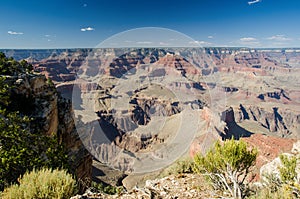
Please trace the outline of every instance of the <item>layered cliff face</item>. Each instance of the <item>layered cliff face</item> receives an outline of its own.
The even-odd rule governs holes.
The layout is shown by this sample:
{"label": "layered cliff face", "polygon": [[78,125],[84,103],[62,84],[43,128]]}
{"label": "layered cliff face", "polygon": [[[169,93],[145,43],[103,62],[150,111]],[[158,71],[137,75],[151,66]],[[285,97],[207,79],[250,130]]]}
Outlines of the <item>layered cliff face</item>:
{"label": "layered cliff face", "polygon": [[34,119],[30,124],[30,130],[42,133],[51,136],[55,135],[59,137],[59,141],[67,150],[71,169],[78,179],[85,180],[91,179],[91,171],[92,159],[90,155],[84,147],[76,131],[73,118],[72,105],[59,95],[54,86],[44,75],[26,74],[22,74],[18,76],[11,76],[7,77],[7,81],[14,85],[12,92],[13,106],[17,108],[18,110]]}
{"label": "layered cliff face", "polygon": [[[157,61],[166,54],[167,51],[173,52],[179,54],[187,59],[192,64],[201,67],[203,74],[210,70],[227,71],[235,72],[242,71],[256,72],[265,75],[274,72],[291,72],[290,68],[300,68],[300,49],[261,49],[235,48],[219,48],[191,49],[180,54],[181,48],[165,48],[162,50],[149,52],[148,50],[140,50],[131,55],[127,53],[127,56],[132,58],[131,63],[134,59],[136,63],[152,63]],[[64,49],[59,50],[3,50],[7,55],[13,57],[18,60],[26,59],[36,67],[39,71],[44,73],[50,77],[55,81],[69,81],[75,78],[75,75],[78,68],[84,65],[91,65],[95,64],[108,65],[120,65],[124,66],[129,65],[124,62],[124,57],[118,57],[126,52],[130,52],[133,49],[99,49],[95,50],[91,49],[76,49],[72,50]],[[213,61],[214,67],[210,62],[204,63],[202,58],[197,51],[203,51],[204,49]],[[107,56],[101,56],[107,53],[121,59],[107,60]],[[91,55],[94,58],[95,62],[86,63],[86,58]]]}
{"label": "layered cliff face", "polygon": [[[195,77],[201,77],[201,73],[185,59],[173,53],[164,50],[150,49],[134,50],[121,55],[114,59],[107,67],[101,68],[102,73],[97,76],[87,76],[86,72],[80,73],[76,82],[76,98],[73,97],[74,107],[80,107],[75,110],[76,115],[80,116],[79,129],[83,132],[84,142],[97,159],[115,168],[130,172],[142,172],[159,169],[171,163],[179,156],[187,151],[190,143],[196,133],[198,120],[201,110],[206,103],[205,98],[200,97],[204,89]],[[190,117],[190,125],[184,120]],[[156,159],[162,159],[158,165]],[[88,127],[80,126],[85,123]],[[185,142],[180,146],[178,142]],[[156,163],[156,167],[149,166]]]}
{"label": "layered cliff face", "polygon": [[[300,72],[299,65],[300,51],[276,50],[264,50],[229,48],[187,49],[174,48],[166,49],[107,49],[63,51],[41,59],[37,61],[32,59],[35,69],[52,78],[61,94],[68,99],[72,99],[73,84],[78,89],[80,101],[77,108],[86,108],[91,111],[86,115],[78,109],[81,122],[88,124],[89,128],[78,128],[79,131],[88,131],[89,136],[80,137],[88,142],[87,148],[98,156],[103,163],[113,162],[112,167],[130,171],[134,157],[133,153],[146,153],[158,150],[166,146],[175,136],[182,123],[189,124],[190,128],[184,129],[183,136],[188,137],[190,132],[196,131],[189,151],[191,155],[200,152],[205,153],[216,140],[231,138],[233,136],[237,139],[244,136],[249,142],[260,147],[265,151],[259,159],[268,160],[270,153],[280,153],[267,149],[274,147],[286,150],[291,138],[298,139],[300,130],[300,103],[299,78]],[[92,141],[97,137],[96,129],[98,125],[106,132],[105,136],[109,141],[100,144]],[[53,124],[58,123],[52,127],[43,127],[47,133],[59,128],[59,120],[68,120],[68,116],[61,115],[58,119],[53,116]],[[150,154],[153,159],[166,157],[167,151],[156,153]],[[125,151],[123,157],[119,156],[119,151]],[[269,147],[262,147],[266,142]],[[145,164],[154,165],[152,161]],[[75,81],[76,72],[79,78]],[[193,123],[193,118],[199,122]],[[50,113],[56,115],[54,110]]]}
{"label": "layered cliff face", "polygon": [[[202,92],[197,96],[201,103],[209,105],[224,99],[226,106],[232,106],[238,124],[244,129],[252,133],[264,133],[277,136],[292,137],[298,137],[299,127],[299,105],[300,101],[298,88],[299,82],[299,64],[298,60],[300,56],[299,50],[265,50],[229,48],[186,49],[174,48],[164,49],[129,49],[65,50],[49,53],[49,57],[41,56],[39,61],[34,61],[35,68],[53,79],[64,96],[71,100],[72,83],[76,73],[88,76],[94,76],[99,73],[114,77],[112,84],[117,83],[120,78],[141,69],[149,71],[149,78],[156,78],[166,76],[174,77],[181,76],[194,81],[184,82],[178,81],[169,85],[169,88],[181,88],[183,92],[192,89]],[[155,99],[143,99],[139,98],[140,102],[131,101],[136,103],[127,113],[123,112],[123,117],[118,121],[125,125],[123,129],[119,128],[121,134],[130,129],[135,129],[137,125],[149,123],[149,113],[145,113],[145,102],[150,106],[170,106],[174,102],[159,102]],[[99,97],[101,102],[97,111],[103,116],[102,120],[117,124],[111,118],[112,113],[101,106],[107,106],[110,102],[111,94],[106,91],[112,89],[113,85],[104,85],[102,91],[104,95]],[[84,85],[80,83],[79,86],[89,91],[88,84]],[[218,110],[219,114],[227,108],[224,106]],[[221,95],[212,95],[211,93],[220,91]],[[128,124],[129,119],[136,121]],[[208,55],[203,55],[201,51],[205,51]],[[109,95],[104,96],[105,92]]]}
{"label": "layered cliff face", "polygon": [[266,108],[257,106],[250,105],[244,106],[241,104],[239,108],[235,112],[237,116],[236,118],[237,122],[242,122],[246,120],[254,122],[258,124],[272,134],[282,137],[298,137],[299,128],[300,124],[299,117],[299,113],[288,110],[286,110],[283,108],[274,107],[270,108]]}

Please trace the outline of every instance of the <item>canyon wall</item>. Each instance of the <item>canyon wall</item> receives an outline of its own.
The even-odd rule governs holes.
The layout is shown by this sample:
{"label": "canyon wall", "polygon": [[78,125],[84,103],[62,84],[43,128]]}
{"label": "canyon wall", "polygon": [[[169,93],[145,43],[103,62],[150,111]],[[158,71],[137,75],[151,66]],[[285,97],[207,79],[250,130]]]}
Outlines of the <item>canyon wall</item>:
{"label": "canyon wall", "polygon": [[92,162],[92,158],[83,145],[76,131],[73,116],[73,111],[70,102],[60,96],[55,87],[50,81],[48,81],[44,75],[28,74],[19,74],[21,75],[7,77],[7,81],[14,85],[12,92],[13,105],[22,113],[28,116],[34,120],[30,124],[30,130],[42,133],[51,136],[57,135],[58,141],[63,145],[67,151],[71,170],[76,176],[78,179],[85,180],[91,180]]}

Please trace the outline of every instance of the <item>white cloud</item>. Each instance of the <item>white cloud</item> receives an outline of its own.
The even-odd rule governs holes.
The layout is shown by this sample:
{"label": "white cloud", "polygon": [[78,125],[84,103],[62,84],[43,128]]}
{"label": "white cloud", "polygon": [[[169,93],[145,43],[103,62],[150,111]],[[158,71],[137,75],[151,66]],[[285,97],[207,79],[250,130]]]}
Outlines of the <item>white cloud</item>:
{"label": "white cloud", "polygon": [[21,32],[9,31],[7,33],[11,35],[23,35],[25,33]]}
{"label": "white cloud", "polygon": [[46,37],[50,37],[52,35],[45,34],[47,35],[43,35]]}
{"label": "white cloud", "polygon": [[213,39],[214,37],[210,35],[211,36],[208,36],[209,39]]}
{"label": "white cloud", "polygon": [[85,2],[83,5],[83,7],[87,7],[88,6]]}
{"label": "white cloud", "polygon": [[85,27],[87,28],[83,28],[79,29],[83,32],[88,31],[93,31],[95,29],[91,27]]}
{"label": "white cloud", "polygon": [[166,46],[171,45],[169,43],[161,42],[159,42],[159,45],[162,46]]}
{"label": "white cloud", "polygon": [[249,1],[248,4],[250,5],[258,3],[262,1],[263,0],[252,0],[254,1]]}
{"label": "white cloud", "polygon": [[291,41],[292,39],[287,37],[284,35],[276,35],[266,38],[269,40],[282,42],[285,41]]}
{"label": "white cloud", "polygon": [[152,44],[154,42],[148,41],[139,41],[135,43],[139,44]]}
{"label": "white cloud", "polygon": [[192,41],[188,43],[193,44],[194,44],[202,46],[208,46],[212,44],[212,43],[204,41]]}
{"label": "white cloud", "polygon": [[261,43],[258,41],[259,40],[253,37],[242,37],[244,38],[240,38],[238,43],[244,45],[249,46],[253,46],[251,47],[256,46],[261,46]]}
{"label": "white cloud", "polygon": [[243,42],[252,42],[257,41],[257,39],[252,37],[243,37],[245,38],[240,38],[240,41]]}

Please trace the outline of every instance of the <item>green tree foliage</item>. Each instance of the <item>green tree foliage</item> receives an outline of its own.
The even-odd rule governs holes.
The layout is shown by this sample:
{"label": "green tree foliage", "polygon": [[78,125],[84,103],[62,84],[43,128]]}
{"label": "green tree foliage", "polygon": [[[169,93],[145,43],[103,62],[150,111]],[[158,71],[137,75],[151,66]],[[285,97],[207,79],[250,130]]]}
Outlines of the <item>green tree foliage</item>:
{"label": "green tree foliage", "polygon": [[249,173],[252,166],[254,166],[257,155],[257,150],[255,149],[248,150],[247,145],[244,141],[237,141],[233,140],[228,140],[223,143],[217,142],[211,150],[204,156],[200,155],[196,155],[194,159],[195,163],[194,166],[194,170],[199,173],[204,173],[212,184],[215,189],[220,191],[229,193],[232,197],[239,198],[243,198],[247,190],[245,180]]}
{"label": "green tree foliage", "polygon": [[297,179],[297,174],[296,170],[297,164],[297,158],[296,156],[292,156],[290,157],[286,155],[282,154],[279,157],[281,161],[282,165],[279,169],[280,175],[281,185],[280,183],[281,189],[285,190],[283,191],[286,193],[284,194],[289,196],[289,198],[299,198],[300,196],[300,185]]}
{"label": "green tree foliage", "polygon": [[8,106],[9,102],[9,96],[8,94],[9,88],[8,84],[5,83],[6,78],[5,77],[1,77],[0,75],[0,109],[2,109],[7,106]]}
{"label": "green tree foliage", "polygon": [[27,116],[21,117],[16,112],[8,113],[2,111],[0,113],[0,152],[0,187],[3,191],[4,187],[16,181],[18,177],[28,171],[32,170],[34,168],[46,167],[53,168],[67,167],[67,157],[62,146],[58,144],[58,141],[53,137],[48,137],[45,135],[33,133],[28,129],[29,118]]}
{"label": "green tree foliage", "polygon": [[26,72],[28,73],[32,71],[33,70],[33,66],[30,64],[29,64],[24,60],[18,62],[12,58],[7,58],[4,53],[0,52],[0,74],[3,75],[17,75],[18,73],[22,73]]}
{"label": "green tree foliage", "polygon": [[9,107],[13,100],[10,95],[11,85],[7,84],[5,75],[12,74],[17,74],[18,70],[6,66],[14,66],[23,67],[19,71],[30,70],[30,66],[25,62],[18,63],[12,59],[6,58],[1,52],[0,54],[0,79],[0,191],[12,183],[15,183],[20,175],[23,175],[26,171],[30,171],[35,168],[47,167],[52,168],[68,168],[67,157],[63,148],[58,142],[55,136],[51,137],[38,133],[34,132],[30,129],[30,123],[33,120],[19,111],[11,110]]}
{"label": "green tree foliage", "polygon": [[70,174],[63,170],[58,170],[42,169],[39,171],[33,170],[33,171],[24,175],[19,181],[19,185],[13,185],[5,189],[2,195],[2,199],[45,199],[47,198],[68,199],[75,194],[76,190],[76,182]]}
{"label": "green tree foliage", "polygon": [[111,195],[113,195],[121,193],[123,189],[124,188],[120,186],[118,187],[117,187],[107,184],[101,182],[97,183],[96,182],[92,182],[91,186],[91,190],[94,192],[105,193]]}
{"label": "green tree foliage", "polygon": [[285,155],[281,154],[279,157],[283,165],[283,166],[279,168],[280,173],[280,177],[283,182],[288,184],[292,182],[296,181],[297,173],[296,174],[297,158],[295,156],[291,157],[289,157]]}

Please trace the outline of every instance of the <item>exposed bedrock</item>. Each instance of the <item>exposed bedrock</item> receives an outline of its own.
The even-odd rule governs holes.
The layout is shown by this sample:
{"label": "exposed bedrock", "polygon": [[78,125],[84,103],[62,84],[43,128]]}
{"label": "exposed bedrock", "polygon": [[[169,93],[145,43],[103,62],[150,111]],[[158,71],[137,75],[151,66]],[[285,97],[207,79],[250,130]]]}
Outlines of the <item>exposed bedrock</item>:
{"label": "exposed bedrock", "polygon": [[265,107],[261,107],[253,105],[244,105],[240,104],[240,106],[234,109],[235,119],[236,123],[240,123],[244,121],[251,121],[261,126],[274,135],[282,137],[294,137],[294,138],[299,136],[300,124],[300,114],[294,111],[287,109],[283,107],[273,107],[269,108]]}
{"label": "exposed bedrock", "polygon": [[49,136],[55,135],[59,138],[59,142],[67,149],[71,168],[78,179],[86,180],[91,179],[92,159],[90,155],[86,150],[81,141],[76,131],[73,116],[72,105],[59,95],[53,84],[49,83],[43,75],[34,75],[26,74],[16,77],[9,77],[8,81],[12,82],[15,86],[12,92],[13,101],[12,106],[22,113],[27,115],[33,119],[30,125],[30,130],[45,134]]}
{"label": "exposed bedrock", "polygon": [[235,139],[239,139],[242,137],[249,137],[252,133],[238,125],[236,122],[234,110],[230,107],[230,108],[223,112],[222,115],[222,120],[226,122],[227,128],[225,128],[224,133],[225,134],[221,134],[222,139],[231,139],[232,137]]}
{"label": "exposed bedrock", "polygon": [[[151,121],[152,117],[167,117],[181,112],[182,108],[178,102],[172,102],[167,100],[163,100],[142,98],[138,98],[134,97],[129,103],[132,105],[130,109],[122,111],[122,114],[118,114],[115,110],[102,110],[98,112],[100,119],[100,124],[102,129],[107,132],[112,132],[115,136],[114,138],[121,136],[118,140],[117,144],[118,143],[124,142],[128,143],[132,143],[134,147],[138,147],[140,143],[137,146],[135,141],[142,142],[143,136],[137,140],[133,140],[129,142],[126,134],[133,131],[141,126],[145,126]],[[153,137],[149,135],[149,136],[146,140],[152,139]],[[125,146],[123,143],[121,146]],[[132,146],[128,146],[130,149]],[[144,147],[140,147],[141,150]],[[124,135],[124,139],[122,138]],[[113,142],[113,136],[112,139]]]}
{"label": "exposed bedrock", "polygon": [[258,95],[257,97],[262,100],[268,100],[267,98],[278,100],[292,101],[291,100],[291,99],[287,93],[287,92],[282,89],[279,89],[281,90],[271,92],[263,93]]}
{"label": "exposed bedrock", "polygon": [[[300,66],[299,59],[300,55],[299,52],[288,52],[284,50],[279,51],[275,50],[271,51],[251,49],[221,48],[208,48],[204,49],[209,56],[211,62],[205,61],[201,55],[202,49],[163,48],[159,49],[146,48],[144,49],[78,49],[54,50],[52,51],[48,50],[36,52],[27,52],[22,50],[13,52],[5,52],[20,60],[26,59],[35,66],[36,70],[41,72],[55,81],[60,82],[71,81],[75,79],[77,72],[89,75],[96,75],[99,71],[105,73],[120,77],[130,69],[144,63],[147,64],[158,63],[167,66],[171,65],[175,67],[184,74],[196,72],[194,67],[189,67],[186,61],[182,60],[178,60],[177,55],[179,55],[197,67],[200,72],[205,76],[217,71],[230,72],[252,72],[259,75],[269,75],[275,72],[286,73],[291,73]],[[165,55],[171,55],[169,58]],[[103,71],[99,68],[105,69]]]}

